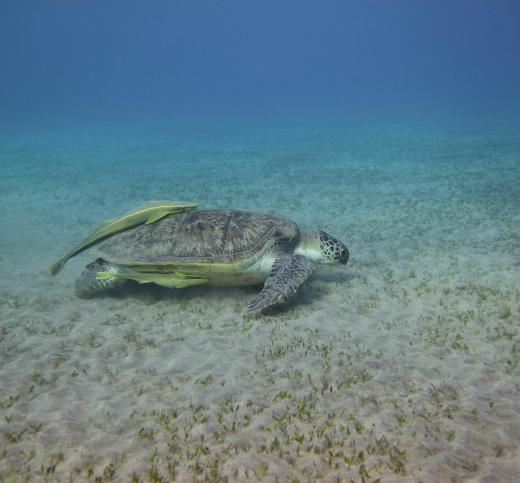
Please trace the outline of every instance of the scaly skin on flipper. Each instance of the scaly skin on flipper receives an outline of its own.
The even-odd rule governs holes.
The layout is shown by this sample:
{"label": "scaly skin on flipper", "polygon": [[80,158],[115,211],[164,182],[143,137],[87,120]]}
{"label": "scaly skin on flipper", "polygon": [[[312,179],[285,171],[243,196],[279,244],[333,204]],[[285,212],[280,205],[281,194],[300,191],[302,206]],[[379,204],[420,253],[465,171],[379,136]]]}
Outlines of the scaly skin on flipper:
{"label": "scaly skin on flipper", "polygon": [[277,304],[286,302],[291,296],[295,294],[302,283],[309,277],[312,272],[313,262],[309,259],[302,255],[295,255],[278,259],[274,262],[271,273],[266,280],[262,290],[255,299],[251,300],[248,304],[248,311],[258,314],[266,308]]}
{"label": "scaly skin on flipper", "polygon": [[115,234],[142,224],[149,224],[154,223],[166,216],[181,212],[195,209],[198,205],[193,203],[185,202],[161,201],[150,201],[124,214],[118,218],[112,219],[101,223],[96,230],[80,243],[72,249],[65,255],[54,262],[49,269],[52,275],[56,275],[63,267],[68,260],[85,249],[106,238]]}

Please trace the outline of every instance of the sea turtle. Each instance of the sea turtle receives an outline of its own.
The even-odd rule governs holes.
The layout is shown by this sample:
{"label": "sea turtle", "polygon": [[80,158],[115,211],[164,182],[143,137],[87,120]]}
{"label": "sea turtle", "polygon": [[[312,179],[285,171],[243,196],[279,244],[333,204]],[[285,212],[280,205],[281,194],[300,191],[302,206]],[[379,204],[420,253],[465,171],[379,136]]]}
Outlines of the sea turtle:
{"label": "sea turtle", "polygon": [[250,211],[234,209],[195,209],[190,206],[189,210],[168,215],[152,223],[139,225],[111,235],[97,244],[92,250],[98,259],[88,265],[76,282],[76,294],[81,298],[90,298],[107,289],[118,287],[127,280],[179,288],[202,284],[221,285],[247,285],[264,283],[263,289],[248,305],[248,310],[257,313],[270,306],[285,302],[310,275],[314,264],[346,264],[350,255],[344,244],[322,231],[302,231],[294,221],[275,213]]}

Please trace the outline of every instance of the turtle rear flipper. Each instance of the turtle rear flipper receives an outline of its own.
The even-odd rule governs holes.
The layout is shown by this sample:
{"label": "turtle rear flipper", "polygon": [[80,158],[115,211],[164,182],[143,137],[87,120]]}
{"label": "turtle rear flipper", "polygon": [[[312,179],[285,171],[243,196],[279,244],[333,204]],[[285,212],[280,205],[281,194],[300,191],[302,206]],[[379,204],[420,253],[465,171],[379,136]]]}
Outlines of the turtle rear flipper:
{"label": "turtle rear flipper", "polygon": [[266,280],[262,290],[255,299],[251,300],[248,304],[248,312],[259,313],[266,308],[278,304],[286,302],[290,296],[294,295],[302,283],[309,277],[312,272],[313,263],[310,259],[302,255],[294,255],[278,259],[274,263],[270,275]]}
{"label": "turtle rear flipper", "polygon": [[110,272],[113,265],[101,259],[97,259],[93,263],[88,264],[76,281],[75,286],[76,295],[80,298],[87,299],[94,297],[100,293],[123,285],[126,281],[113,278],[109,278],[101,279],[96,276],[99,271]]}

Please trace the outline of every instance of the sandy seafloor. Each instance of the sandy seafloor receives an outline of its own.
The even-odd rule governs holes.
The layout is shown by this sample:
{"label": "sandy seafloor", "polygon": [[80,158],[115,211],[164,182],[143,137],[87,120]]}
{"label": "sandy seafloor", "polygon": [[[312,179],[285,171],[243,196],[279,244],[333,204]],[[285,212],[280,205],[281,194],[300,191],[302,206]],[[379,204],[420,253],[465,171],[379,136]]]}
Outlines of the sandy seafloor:
{"label": "sandy seafloor", "polygon": [[[217,132],[201,129],[189,134],[170,127],[146,133],[115,133],[105,130],[3,137],[0,147],[1,238],[0,243],[0,481],[386,481],[520,481],[520,123],[481,124],[477,125],[306,128]],[[74,280],[91,257],[85,252],[69,262],[59,277],[51,278],[47,266],[104,219],[111,218],[149,199],[196,200],[204,207],[240,207],[282,212],[306,228],[320,227],[345,241],[352,254],[348,266],[317,272],[291,305],[253,321],[243,317],[246,303],[258,291],[257,287],[171,290],[137,284],[126,291],[93,300],[77,300],[73,290]]]}

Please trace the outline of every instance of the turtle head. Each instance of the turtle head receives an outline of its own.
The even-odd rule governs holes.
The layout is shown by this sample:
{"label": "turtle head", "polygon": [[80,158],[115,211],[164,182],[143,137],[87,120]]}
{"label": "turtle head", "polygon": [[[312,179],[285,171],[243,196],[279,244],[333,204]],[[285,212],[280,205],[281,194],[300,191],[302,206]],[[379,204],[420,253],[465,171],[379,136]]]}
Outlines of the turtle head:
{"label": "turtle head", "polygon": [[311,231],[301,232],[300,241],[295,249],[295,253],[303,255],[318,263],[325,264],[330,264],[339,263],[344,265],[347,264],[349,257],[349,252],[346,246],[340,241],[323,231],[319,230],[315,231]]}

